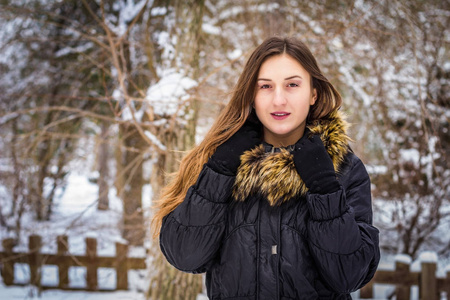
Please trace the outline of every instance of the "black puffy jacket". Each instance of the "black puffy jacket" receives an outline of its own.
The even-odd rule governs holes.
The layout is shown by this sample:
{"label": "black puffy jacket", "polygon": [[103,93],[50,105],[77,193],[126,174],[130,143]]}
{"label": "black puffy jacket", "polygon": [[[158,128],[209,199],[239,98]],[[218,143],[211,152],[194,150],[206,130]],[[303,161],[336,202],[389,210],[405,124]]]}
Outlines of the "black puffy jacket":
{"label": "black puffy jacket", "polygon": [[[341,157],[336,168],[341,189],[334,193],[325,195],[313,194],[300,189],[293,194],[289,184],[282,184],[293,175],[272,174],[272,170],[293,166],[285,152],[267,153],[267,147],[260,146],[247,160],[242,162],[240,169],[248,169],[253,177],[262,172],[261,177],[255,178],[227,176],[217,173],[205,165],[195,185],[190,188],[183,202],[171,213],[164,218],[160,236],[161,249],[169,262],[182,271],[196,273],[206,272],[206,284],[209,299],[351,299],[349,293],[360,288],[373,277],[379,261],[378,230],[372,226],[372,215],[369,177],[362,162],[348,149],[339,149]],[[232,200],[233,189],[247,190],[245,199]],[[285,197],[281,204],[275,205],[268,198]],[[328,148],[330,142],[326,132],[322,127],[327,142]],[[325,129],[335,124],[333,120]],[[311,128],[314,133],[318,128]]]}

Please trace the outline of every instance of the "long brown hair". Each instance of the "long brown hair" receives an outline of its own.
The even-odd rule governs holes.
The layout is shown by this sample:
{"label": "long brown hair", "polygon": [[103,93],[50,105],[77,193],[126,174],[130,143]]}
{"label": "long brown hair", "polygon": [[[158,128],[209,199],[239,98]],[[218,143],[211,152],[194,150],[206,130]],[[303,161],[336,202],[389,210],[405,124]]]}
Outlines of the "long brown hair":
{"label": "long brown hair", "polygon": [[190,186],[194,185],[203,166],[219,146],[241,128],[251,113],[256,91],[257,78],[261,64],[270,57],[277,55],[286,54],[297,60],[312,77],[311,86],[317,90],[317,100],[310,110],[307,122],[311,123],[315,120],[323,118],[339,108],[342,102],[341,97],[337,91],[322,73],[313,55],[307,46],[296,38],[271,37],[267,39],[255,49],[249,58],[240,77],[230,100],[200,144],[192,149],[181,161],[179,170],[172,181],[162,190],[160,199],[156,203],[155,207],[156,211],[152,221],[153,236],[158,237],[163,217],[170,213],[183,201]]}

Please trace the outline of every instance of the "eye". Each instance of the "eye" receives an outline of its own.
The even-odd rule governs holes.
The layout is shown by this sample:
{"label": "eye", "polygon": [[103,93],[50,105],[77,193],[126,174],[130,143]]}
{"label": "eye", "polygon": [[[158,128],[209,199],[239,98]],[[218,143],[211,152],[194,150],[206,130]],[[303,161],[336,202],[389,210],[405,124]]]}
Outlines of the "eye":
{"label": "eye", "polygon": [[288,87],[297,87],[300,85],[297,83],[290,83],[289,82]]}
{"label": "eye", "polygon": [[260,89],[266,89],[270,88],[270,85],[268,84],[262,84],[264,85],[260,85]]}

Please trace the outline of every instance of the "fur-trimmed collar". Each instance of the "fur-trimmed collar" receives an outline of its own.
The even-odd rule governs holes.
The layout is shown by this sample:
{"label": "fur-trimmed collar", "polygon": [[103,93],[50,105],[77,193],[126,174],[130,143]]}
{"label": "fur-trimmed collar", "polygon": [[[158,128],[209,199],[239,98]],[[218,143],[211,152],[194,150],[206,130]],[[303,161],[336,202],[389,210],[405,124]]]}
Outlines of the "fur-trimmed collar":
{"label": "fur-trimmed collar", "polygon": [[[275,206],[298,196],[305,195],[308,190],[296,169],[292,158],[292,154],[287,150],[282,148],[280,152],[266,152],[264,146],[261,145],[253,149],[244,152],[241,157],[241,163],[237,173],[232,195],[236,201],[245,201],[250,195],[259,193],[268,200],[271,206]],[[327,150],[333,162],[336,172],[338,172],[346,154],[349,150],[348,143],[350,139],[346,133],[349,124],[344,120],[343,114],[337,111],[330,114],[328,118],[319,120],[308,126],[311,135],[319,135]]]}

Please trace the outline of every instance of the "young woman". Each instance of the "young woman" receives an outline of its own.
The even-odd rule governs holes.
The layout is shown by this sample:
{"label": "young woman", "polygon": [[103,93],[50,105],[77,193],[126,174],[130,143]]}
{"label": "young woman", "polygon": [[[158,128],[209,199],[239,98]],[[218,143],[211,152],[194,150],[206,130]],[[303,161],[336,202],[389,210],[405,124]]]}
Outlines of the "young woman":
{"label": "young woman", "polygon": [[301,42],[293,38],[273,38],[266,39],[251,55],[238,82],[232,98],[201,144],[192,150],[183,160],[176,178],[164,191],[154,219],[160,239],[161,250],[169,262],[182,271],[196,273],[206,272],[206,283],[209,299],[351,299],[349,293],[360,288],[372,278],[379,262],[378,231],[372,224],[370,181],[364,166],[348,146],[347,125],[338,111],[342,101],[340,95],[321,72],[310,50]]}

